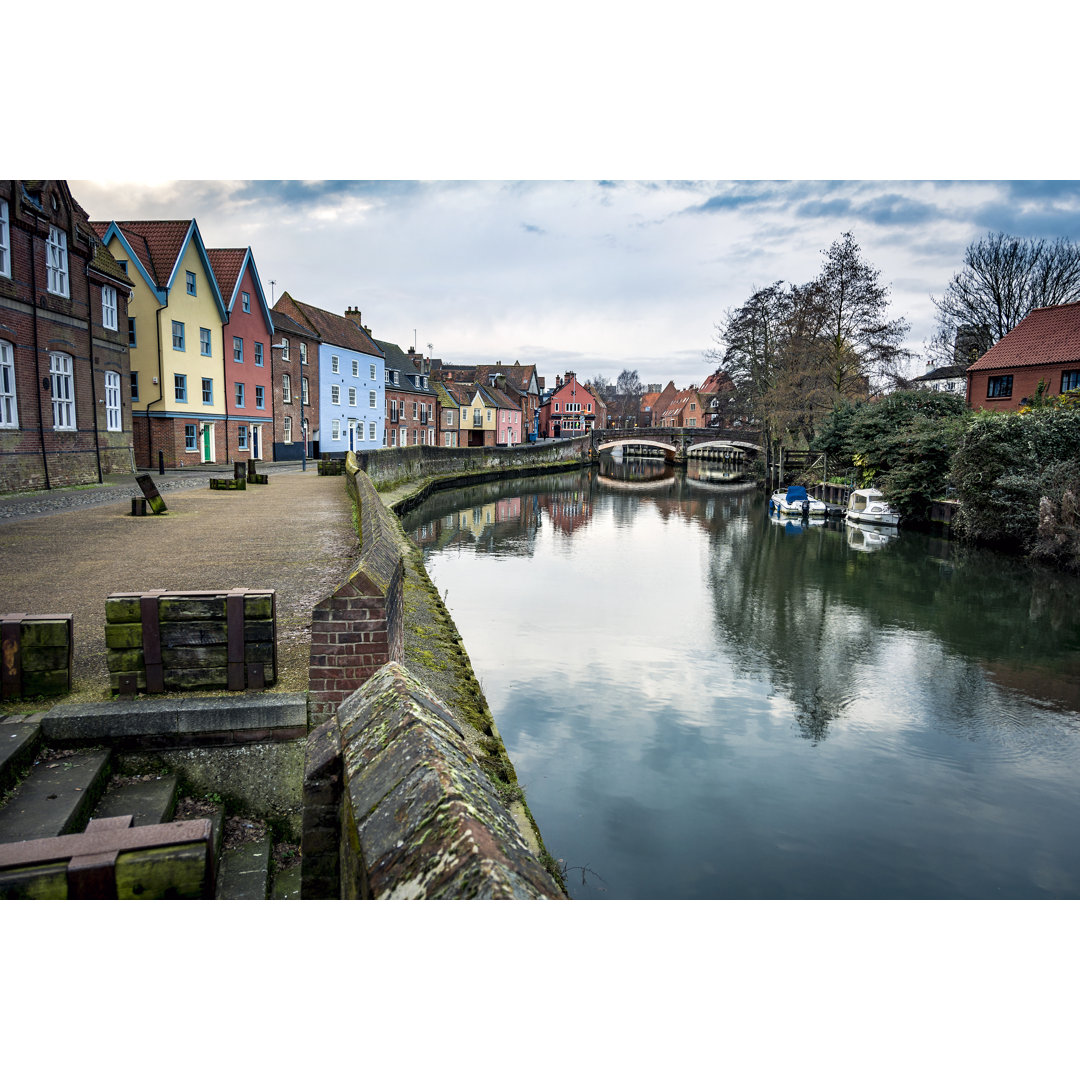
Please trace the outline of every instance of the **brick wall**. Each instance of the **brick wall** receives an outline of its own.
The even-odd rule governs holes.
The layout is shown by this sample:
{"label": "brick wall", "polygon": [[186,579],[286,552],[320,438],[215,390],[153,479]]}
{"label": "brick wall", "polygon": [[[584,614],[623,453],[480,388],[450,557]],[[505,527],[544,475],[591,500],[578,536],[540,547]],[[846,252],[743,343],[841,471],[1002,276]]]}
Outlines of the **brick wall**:
{"label": "brick wall", "polygon": [[317,604],[312,615],[309,673],[309,718],[315,725],[331,717],[339,704],[388,661],[404,659],[403,600],[404,567],[397,540],[400,529],[391,512],[384,507],[366,473],[354,472],[346,479],[360,508],[361,548],[358,561],[345,583]]}

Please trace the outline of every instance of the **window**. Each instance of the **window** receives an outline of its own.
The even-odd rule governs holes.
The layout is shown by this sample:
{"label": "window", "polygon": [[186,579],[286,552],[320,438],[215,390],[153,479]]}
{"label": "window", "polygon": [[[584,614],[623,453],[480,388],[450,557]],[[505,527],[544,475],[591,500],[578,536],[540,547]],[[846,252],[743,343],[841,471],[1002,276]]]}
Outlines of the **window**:
{"label": "window", "polygon": [[6,201],[0,201],[0,276],[11,277],[10,239],[9,216],[8,205]]}
{"label": "window", "polygon": [[586,410],[591,413],[593,410],[593,406],[591,402],[586,404]]}
{"label": "window", "polygon": [[352,361],[352,374],[354,377],[358,377],[359,371],[359,365],[358,360],[354,359]]}
{"label": "window", "polygon": [[559,402],[555,401],[552,406],[552,411],[558,414],[559,410]]}
{"label": "window", "polygon": [[397,446],[397,429],[392,429],[390,433],[390,444],[393,448]]}
{"label": "window", "polygon": [[211,356],[211,331],[207,328],[200,328],[200,354],[204,356]]}
{"label": "window", "polygon": [[413,418],[415,421],[418,417],[418,404],[414,401],[412,404],[412,408]]}
{"label": "window", "polygon": [[396,370],[391,372],[391,380],[394,385],[398,385],[399,381],[399,374]]}
{"label": "window", "polygon": [[376,364],[371,364],[369,369],[370,373],[369,377],[374,380],[376,377]]}
{"label": "window", "polygon": [[55,226],[50,226],[49,234],[46,247],[47,288],[50,293],[66,297],[69,295],[66,236]]}
{"label": "window", "polygon": [[235,385],[235,403],[238,408],[243,408],[245,405],[245,384],[238,382]]}
{"label": "window", "polygon": [[391,409],[391,416],[390,418],[392,423],[396,423],[398,419],[398,404],[396,400],[391,399],[390,403]]}
{"label": "window", "polygon": [[242,300],[242,309],[244,313],[250,313],[251,308],[250,305],[250,294],[246,292],[242,292],[241,298]]}
{"label": "window", "polygon": [[248,450],[248,442],[247,425],[239,425],[237,431],[237,445],[239,450]]}
{"label": "window", "polygon": [[102,320],[104,329],[118,330],[117,311],[117,296],[115,288],[108,286],[102,286]]}
{"label": "window", "polygon": [[452,410],[445,410],[444,425],[447,427],[451,427],[455,421],[456,413]]}
{"label": "window", "polygon": [[335,405],[340,404],[340,387],[334,384],[331,388],[331,404]]}
{"label": "window", "polygon": [[174,398],[177,403],[187,402],[186,375],[178,374],[174,374]]}
{"label": "window", "polygon": [[197,430],[195,424],[185,424],[184,430],[185,432],[185,452],[197,452]]}
{"label": "window", "polygon": [[449,447],[452,445],[451,440],[451,433],[448,431],[444,433],[444,446]]}
{"label": "window", "polygon": [[1003,376],[989,377],[988,381],[987,394],[987,398],[1004,398],[1011,397],[1012,393],[1013,375],[1005,375]]}
{"label": "window", "polygon": [[308,393],[308,380],[306,377],[302,377],[301,382],[301,396],[302,404],[306,406],[309,404]]}
{"label": "window", "polygon": [[1080,370],[1075,371],[1067,371],[1062,373],[1061,393],[1065,393],[1072,390],[1080,388]]}
{"label": "window", "polygon": [[117,259],[117,263],[126,275],[128,265],[127,260],[123,260]]}
{"label": "window", "polygon": [[692,412],[696,411],[696,403],[691,402],[689,406],[690,411]]}
{"label": "window", "polygon": [[287,415],[283,419],[283,442],[290,445],[292,441],[292,417]]}
{"label": "window", "polygon": [[290,360],[289,340],[283,336],[281,344],[282,360],[286,362]]}
{"label": "window", "polygon": [[257,409],[265,409],[265,390],[263,386],[259,385],[255,389],[255,403]]}
{"label": "window", "polygon": [[348,398],[350,406],[355,406],[357,403],[356,393],[356,389],[351,386],[348,390]]}
{"label": "window", "polygon": [[301,365],[308,364],[306,343],[299,343],[300,361]]}
{"label": "window", "polygon": [[492,412],[489,408],[486,412],[486,421],[490,423],[492,418]]}
{"label": "window", "polygon": [[331,373],[339,373],[339,357],[332,354],[331,359]]}
{"label": "window", "polygon": [[184,323],[173,320],[172,323],[172,346],[175,351],[185,351],[185,330]]}
{"label": "window", "polygon": [[340,440],[340,422],[337,418],[331,421],[331,438],[334,440]]}
{"label": "window", "polygon": [[233,354],[234,362],[243,362],[243,341],[242,337],[233,336]]}
{"label": "window", "polygon": [[122,431],[121,420],[120,375],[117,371],[107,371],[105,377],[106,431]]}
{"label": "window", "polygon": [[477,407],[473,412],[473,426],[476,427],[482,426],[481,410]]}
{"label": "window", "polygon": [[376,438],[376,422],[369,422],[369,440],[374,441]]}
{"label": "window", "polygon": [[14,350],[11,344],[0,340],[0,427],[9,428],[18,427],[18,417],[14,365]]}
{"label": "window", "polygon": [[264,366],[263,357],[263,343],[259,342],[254,342],[254,362],[255,366]]}
{"label": "window", "polygon": [[201,382],[202,388],[202,403],[205,405],[213,405],[213,380],[210,378],[202,378]]}
{"label": "window", "polygon": [[139,401],[138,376],[138,371],[130,371],[130,395],[132,401]]}
{"label": "window", "polygon": [[196,283],[196,276],[194,272],[190,271],[186,271],[186,291],[189,296],[197,296]]}
{"label": "window", "polygon": [[376,395],[376,391],[372,390],[373,391],[369,391],[369,408],[375,408],[377,403]]}
{"label": "window", "polygon": [[289,374],[282,374],[282,398],[284,403],[291,403],[291,380]]}
{"label": "window", "polygon": [[128,327],[129,347],[133,348],[137,346],[136,327],[136,319],[132,317],[128,317]]}
{"label": "window", "polygon": [[50,353],[50,372],[52,384],[53,412],[53,427],[58,430],[75,430],[74,400],[71,357],[61,353]]}
{"label": "window", "polygon": [[364,426],[362,422],[356,425],[356,436],[358,441],[364,441]]}

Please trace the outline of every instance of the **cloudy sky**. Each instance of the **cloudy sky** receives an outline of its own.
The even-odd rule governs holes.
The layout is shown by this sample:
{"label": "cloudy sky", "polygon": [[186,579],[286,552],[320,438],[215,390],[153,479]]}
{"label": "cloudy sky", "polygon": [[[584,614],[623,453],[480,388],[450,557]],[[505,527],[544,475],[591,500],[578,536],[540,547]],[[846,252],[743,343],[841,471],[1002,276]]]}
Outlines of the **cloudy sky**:
{"label": "cloudy sky", "polygon": [[534,362],[547,377],[566,370],[614,379],[623,368],[637,369],[644,382],[698,383],[713,365],[705,357],[726,310],[777,278],[802,284],[818,273],[825,247],[849,230],[891,290],[892,313],[910,321],[909,347],[919,358],[935,324],[933,302],[960,267],[966,245],[993,229],[1028,236],[1080,236],[1080,182],[632,181],[181,181],[150,183],[72,179],[73,192],[94,219],[195,218],[209,247],[251,246],[268,296],[287,290],[296,298],[338,313],[356,305],[376,337],[429,350],[449,362]]}

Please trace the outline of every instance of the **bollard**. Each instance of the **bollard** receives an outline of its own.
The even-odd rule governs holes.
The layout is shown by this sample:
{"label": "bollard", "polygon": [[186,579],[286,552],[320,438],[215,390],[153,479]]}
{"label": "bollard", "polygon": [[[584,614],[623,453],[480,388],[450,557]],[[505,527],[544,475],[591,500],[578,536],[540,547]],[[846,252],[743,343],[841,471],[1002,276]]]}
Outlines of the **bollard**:
{"label": "bollard", "polygon": [[164,458],[163,451],[159,450],[158,455],[158,467],[159,475],[165,475],[165,471]]}

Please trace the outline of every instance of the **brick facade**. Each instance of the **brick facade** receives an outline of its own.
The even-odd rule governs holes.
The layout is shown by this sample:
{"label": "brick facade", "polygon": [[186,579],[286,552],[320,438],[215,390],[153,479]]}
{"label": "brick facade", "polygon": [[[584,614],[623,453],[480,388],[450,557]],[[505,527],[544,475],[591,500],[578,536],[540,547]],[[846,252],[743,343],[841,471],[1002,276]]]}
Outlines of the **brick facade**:
{"label": "brick facade", "polygon": [[[0,491],[27,490],[101,481],[108,474],[132,472],[132,425],[127,328],[127,298],[130,280],[99,242],[65,181],[0,180],[0,207],[3,235],[0,245],[0,345],[4,367],[4,410],[0,418]],[[62,250],[62,264],[50,274],[47,252]],[[109,310],[117,328],[105,327],[104,290],[110,290]]]}

